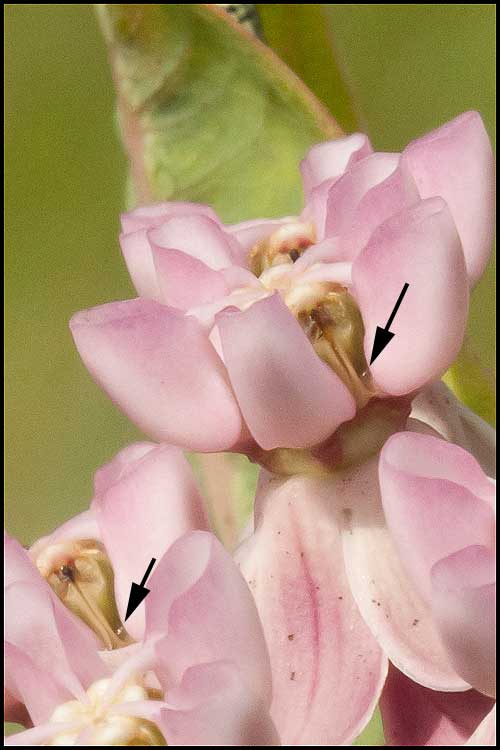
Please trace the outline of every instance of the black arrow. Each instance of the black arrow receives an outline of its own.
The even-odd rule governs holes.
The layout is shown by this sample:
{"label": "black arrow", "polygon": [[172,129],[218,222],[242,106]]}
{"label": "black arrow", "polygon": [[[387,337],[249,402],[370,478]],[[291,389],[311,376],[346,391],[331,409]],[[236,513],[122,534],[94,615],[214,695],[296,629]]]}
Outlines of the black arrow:
{"label": "black arrow", "polygon": [[395,334],[389,331],[389,329],[398,310],[409,286],[409,284],[405,283],[396,303],[384,329],[378,326],[377,325],[370,362],[371,365],[393,338]]}
{"label": "black arrow", "polygon": [[152,558],[140,584],[139,585],[132,581],[125,619],[125,622],[151,591],[144,585],[157,559]]}

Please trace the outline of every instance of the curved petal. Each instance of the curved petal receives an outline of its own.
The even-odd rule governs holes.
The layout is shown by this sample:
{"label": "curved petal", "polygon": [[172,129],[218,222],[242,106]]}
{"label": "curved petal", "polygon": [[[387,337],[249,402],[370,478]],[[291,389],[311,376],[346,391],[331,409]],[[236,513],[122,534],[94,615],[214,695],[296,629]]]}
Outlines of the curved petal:
{"label": "curved petal", "polygon": [[130,278],[139,297],[152,300],[161,301],[161,293],[157,277],[150,245],[148,238],[148,229],[143,228],[133,232],[125,233],[120,234],[119,239],[120,245]]}
{"label": "curved petal", "polygon": [[97,382],[140,428],[158,440],[169,442],[194,450],[223,450],[233,445],[241,433],[241,416],[226,378],[223,366],[200,324],[192,317],[151,301],[137,299],[102,306],[78,313],[71,319],[71,330],[82,359]]}
{"label": "curved petal", "polygon": [[432,604],[442,636],[456,670],[476,689],[490,696],[496,696],[496,562],[493,553],[484,547],[474,546],[459,551],[435,564],[431,571],[432,595]]}
{"label": "curved petal", "polygon": [[433,436],[405,432],[391,436],[380,453],[379,476],[382,499],[387,523],[403,563],[424,595],[430,598],[430,569],[440,559],[474,544],[490,546],[494,541],[495,523],[493,507],[494,487],[473,457],[462,449]]}
{"label": "curved petal", "polygon": [[305,196],[307,200],[313,189],[326,180],[337,178],[350,169],[353,164],[372,153],[372,148],[367,136],[360,133],[355,133],[348,136],[315,145],[308,152],[300,165]]}
{"label": "curved petal", "polygon": [[112,459],[97,470],[94,475],[94,491],[96,495],[102,494],[110,487],[123,477],[130,471],[134,470],[138,462],[150,452],[158,447],[156,443],[143,441],[134,443],[127,446],[116,454]]}
{"label": "curved petal", "polygon": [[87,510],[75,516],[64,523],[60,526],[52,533],[37,540],[32,546],[29,551],[29,555],[31,560],[36,563],[38,556],[49,546],[58,540],[62,540],[66,541],[88,539],[100,540],[100,533],[95,516],[92,510]]}
{"label": "curved petal", "polygon": [[365,248],[353,263],[352,274],[354,293],[360,307],[365,326],[365,353],[369,362],[377,326],[384,327],[406,282],[410,286],[390,327],[395,336],[371,366],[373,376],[380,388],[391,395],[403,395],[419,388],[440,376],[454,359],[460,349],[466,325],[468,306],[468,286],[463,255],[459,239],[448,208],[440,198],[423,201],[389,219],[376,230]]}
{"label": "curved petal", "polygon": [[186,311],[191,307],[213,302],[228,294],[229,290],[222,273],[214,270],[208,266],[202,261],[181,251],[161,248],[152,243],[152,254],[162,301],[163,303]]}
{"label": "curved petal", "polygon": [[265,449],[280,447],[304,447],[314,445],[327,437],[343,422],[352,418],[355,413],[355,403],[353,397],[337,375],[319,359],[303,331],[277,293],[254,304],[243,312],[225,312],[217,316],[224,357],[231,382],[246,422],[255,440]]}
{"label": "curved petal", "polygon": [[238,257],[240,250],[238,241],[230,234],[224,230],[218,222],[202,215],[187,215],[185,216],[174,216],[148,232],[148,239],[152,246],[167,249],[179,250],[201,261],[211,269],[218,270],[232,265],[233,251]]}
{"label": "curved petal", "polygon": [[465,744],[472,746],[496,746],[496,706],[494,706],[488,715],[484,719],[470,738]]}
{"label": "curved petal", "polygon": [[[346,225],[346,219],[350,216],[348,212],[339,220],[346,228],[339,238],[338,257],[342,259],[355,259],[368,242],[374,230],[386,220],[402,210],[409,207],[419,200],[418,190],[413,180],[409,174],[404,172],[398,164],[395,170],[384,180],[367,191],[355,208],[352,213],[350,225]],[[331,215],[330,205],[335,206],[335,188],[329,193],[328,214],[325,234],[329,234],[329,222]],[[337,210],[332,217],[339,216],[337,206]]]}
{"label": "curved petal", "polygon": [[216,214],[212,208],[201,204],[185,202],[160,202],[144,206],[138,207],[129,212],[121,214],[121,221],[123,232],[127,233],[142,229],[150,229],[160,225],[170,218],[177,217],[198,215],[205,216],[217,223],[220,223]]}
{"label": "curved petal", "polygon": [[17,540],[9,536],[4,530],[4,564],[5,568],[4,581],[4,588],[15,582],[26,582],[37,583],[40,579],[39,573],[31,560],[27,551],[21,546]]}
{"label": "curved petal", "polygon": [[386,742],[390,746],[463,746],[491,709],[492,701],[474,690],[457,693],[446,693],[427,689],[410,680],[392,666],[381,697],[380,705]]}
{"label": "curved petal", "polygon": [[378,485],[377,462],[376,458],[338,478],[335,488],[336,503],[342,510],[342,538],[346,570],[353,595],[365,621],[391,661],[406,675],[417,682],[435,690],[454,691],[467,689],[468,685],[456,674],[440,636],[430,607],[423,599],[404,569],[384,518]]}
{"label": "curved petal", "polygon": [[[92,507],[97,517],[102,539],[115,571],[115,594],[119,612],[123,620],[126,610],[132,581],[140,581],[152,557],[159,561],[173,542],[189,530],[207,528],[207,522],[201,499],[190,466],[180,450],[167,445],[156,447],[128,468],[128,472],[94,499]],[[142,637],[144,630],[144,607],[139,607],[127,621],[127,631],[135,638]]]}
{"label": "curved petal", "polygon": [[[18,697],[19,692],[14,685],[13,691],[16,695],[12,693],[4,686],[4,721],[16,723],[26,727],[32,726],[32,723],[25,705]],[[17,671],[11,668],[9,671],[12,679],[13,674]],[[4,674],[4,680],[8,680],[9,676],[6,671]],[[4,652],[4,660],[7,658]]]}
{"label": "curved petal", "polygon": [[400,157],[398,153],[388,153],[378,152],[372,154],[358,163],[331,186],[328,195],[328,211],[326,221],[326,236],[337,236],[345,234],[352,224],[354,214],[363,197],[374,187],[381,183],[394,173],[398,166]]}
{"label": "curved petal", "polygon": [[494,172],[492,148],[479,113],[471,111],[465,113],[412,143],[403,152],[402,161],[414,177],[422,198],[440,196],[446,200],[458,229],[463,246],[468,273],[472,283],[477,281],[483,272],[491,252],[494,227]]}
{"label": "curved petal", "polygon": [[271,698],[271,676],[268,656],[262,629],[251,593],[231,557],[213,535],[198,530],[185,535],[171,546],[158,565],[150,581],[151,594],[146,598],[146,631],[148,637],[157,634],[166,635],[156,647],[168,683],[180,681],[186,669],[199,664],[222,660],[232,662],[237,668],[243,681],[265,702]]}
{"label": "curved petal", "polygon": [[[96,640],[92,633],[57,600],[43,580],[39,578],[39,582],[22,582],[10,584],[5,591],[5,640],[15,649],[12,653],[12,683],[16,685],[17,692],[23,690],[23,699],[33,720],[38,721],[48,718],[38,701],[47,707],[45,696],[39,696],[26,684],[31,681],[39,693],[45,692],[39,689],[36,675],[46,674],[52,684],[56,686],[53,697],[59,698],[62,690],[79,698],[83,696],[85,687],[106,673],[106,669],[98,654]],[[31,699],[24,693],[29,687]],[[32,616],[26,618],[26,612],[30,612]],[[23,678],[15,672],[18,668]],[[34,675],[28,677],[32,670]],[[38,717],[41,711],[43,718]]]}
{"label": "curved petal", "polygon": [[163,709],[160,725],[169,745],[182,746],[279,746],[280,742],[266,706],[260,697],[251,692],[241,679],[237,669],[226,663],[219,662],[192,667],[187,669],[179,686],[170,690],[168,694],[169,708]]}
{"label": "curved petal", "polygon": [[368,722],[377,703],[386,675],[387,661],[362,619],[352,598],[345,575],[338,529],[332,506],[333,492],[330,480],[321,480],[303,476],[284,480],[267,478],[261,485],[256,507],[256,532],[237,550],[237,559],[255,598],[268,644],[273,674],[273,700],[271,711],[283,745],[335,745],[350,744]]}
{"label": "curved petal", "polygon": [[[17,699],[17,706],[27,712],[29,718],[34,725],[48,720],[57,706],[73,697],[72,693],[51,674],[45,669],[39,665],[19,648],[8,642],[4,642],[4,652],[5,684],[10,693]],[[3,720],[15,720],[6,713]],[[25,733],[19,733],[19,739]],[[22,739],[27,739],[28,735]]]}
{"label": "curved petal", "polygon": [[495,478],[496,474],[496,430],[479,417],[458,400],[452,391],[440,380],[424,388],[412,402],[412,408],[411,417],[419,420],[428,425],[446,440],[456,444],[472,454],[488,477]]}
{"label": "curved petal", "polygon": [[282,226],[290,222],[297,222],[297,217],[290,216],[279,219],[262,219],[250,220],[227,226],[226,229],[238,240],[243,252],[240,258],[240,265],[247,267],[246,256],[249,250],[258,242],[268,237]]}

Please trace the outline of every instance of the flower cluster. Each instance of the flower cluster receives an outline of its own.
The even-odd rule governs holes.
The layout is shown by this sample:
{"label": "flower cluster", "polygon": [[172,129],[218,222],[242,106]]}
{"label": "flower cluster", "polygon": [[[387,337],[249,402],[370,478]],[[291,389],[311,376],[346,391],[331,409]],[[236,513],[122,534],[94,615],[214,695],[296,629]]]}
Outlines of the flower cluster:
{"label": "flower cluster", "polygon": [[[8,744],[91,745],[351,745],[380,705],[388,745],[494,744],[495,529],[492,432],[458,402],[439,380],[462,347],[471,287],[483,273],[491,249],[493,220],[493,160],[488,138],[478,113],[468,112],[408,146],[401,154],[375,152],[361,133],[313,147],[301,165],[306,203],[300,216],[250,221],[226,227],[210,207],[184,203],[164,203],[138,208],[122,216],[121,248],[138,297],[77,313],[70,323],[76,346],[91,375],[121,409],[156,443],[132,444],[97,472],[91,508],[25,551],[7,536],[6,710],[8,718],[23,722],[28,729],[8,739]],[[212,535],[205,502],[182,451],[242,453],[262,466],[252,517],[233,556]],[[157,560],[144,604],[126,617],[131,582],[139,580],[152,557]],[[392,340],[376,360],[371,356],[376,329],[386,323],[404,285],[408,291],[391,324]]]}

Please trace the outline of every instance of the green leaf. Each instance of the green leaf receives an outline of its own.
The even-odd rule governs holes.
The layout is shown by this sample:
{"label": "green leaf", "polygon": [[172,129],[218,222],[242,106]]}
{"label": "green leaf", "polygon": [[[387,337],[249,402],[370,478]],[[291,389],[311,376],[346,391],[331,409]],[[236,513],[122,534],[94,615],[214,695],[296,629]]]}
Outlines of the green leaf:
{"label": "green leaf", "polygon": [[273,52],[246,32],[223,11],[209,5],[123,5],[97,5],[104,34],[109,47],[119,99],[119,115],[123,139],[130,156],[136,202],[164,199],[188,200],[211,203],[226,222],[265,216],[271,217],[298,212],[302,202],[298,165],[308,148],[316,142],[342,135],[341,130],[325,108]]}

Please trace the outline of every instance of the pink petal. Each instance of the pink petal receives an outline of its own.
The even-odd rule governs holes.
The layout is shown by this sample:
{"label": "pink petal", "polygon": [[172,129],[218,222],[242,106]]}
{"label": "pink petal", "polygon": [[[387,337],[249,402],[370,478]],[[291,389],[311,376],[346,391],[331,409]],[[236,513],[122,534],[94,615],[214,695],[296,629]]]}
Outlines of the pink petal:
{"label": "pink petal", "polygon": [[470,738],[465,744],[472,746],[496,746],[496,706],[494,706],[488,715],[484,719]]}
{"label": "pink petal", "polygon": [[280,446],[301,447],[313,445],[328,437],[341,423],[352,418],[355,413],[355,402],[349,391],[334,372],[319,359],[301,328],[277,293],[254,304],[244,312],[228,312],[220,314],[217,318],[225,361],[231,382],[246,422],[255,440],[266,450]]}
{"label": "pink petal", "polygon": [[468,302],[468,288],[464,260],[460,242],[449,211],[440,198],[423,201],[389,219],[374,232],[368,244],[353,263],[352,276],[355,296],[359,304],[365,325],[365,353],[369,362],[377,326],[385,327],[405,283],[410,285],[390,328],[395,336],[371,366],[372,373],[379,387],[391,395],[402,395],[417,389],[440,376],[452,362],[461,347],[467,318]]}
{"label": "pink petal", "polygon": [[182,202],[160,202],[145,206],[139,207],[121,215],[121,221],[123,232],[127,233],[136,231],[143,228],[150,229],[160,225],[170,218],[197,215],[205,216],[218,223],[218,218],[213,209],[208,206],[194,203]]}
{"label": "pink petal", "polygon": [[25,582],[38,582],[40,579],[39,573],[31,561],[27,551],[21,546],[17,540],[11,537],[4,531],[4,562],[5,566],[4,587],[8,586],[12,583],[24,581]]}
{"label": "pink petal", "polygon": [[472,690],[458,693],[447,693],[430,690],[412,681],[392,666],[383,692],[380,704],[386,741],[389,746],[457,746],[465,744],[485,715],[491,708],[492,700]]}
{"label": "pink petal", "polygon": [[483,272],[491,252],[494,227],[494,172],[492,148],[481,118],[478,112],[467,112],[410,144],[405,150],[401,159],[416,181],[421,197],[441,196],[448,203],[462,241],[468,273],[472,282],[477,281]]}
{"label": "pink petal", "polygon": [[433,609],[437,619],[443,639],[450,653],[451,659],[457,671],[474,687],[481,692],[492,696],[496,695],[496,564],[494,553],[484,547],[474,546],[463,549],[436,563],[431,571]]}
{"label": "pink petal", "polygon": [[343,525],[342,540],[347,574],[353,595],[366,623],[391,661],[410,678],[432,689],[448,691],[465,690],[467,686],[454,670],[435,623],[430,607],[424,600],[403,567],[397,550],[385,523],[378,486],[376,458],[349,472],[345,478],[339,476],[332,491],[336,504],[340,508]]}
{"label": "pink petal", "polygon": [[[339,235],[338,258],[354,260],[368,242],[374,230],[387,219],[404,209],[409,207],[419,200],[418,190],[410,175],[402,170],[396,161],[397,166],[389,175],[380,182],[371,187],[360,197],[356,194],[357,184],[354,188],[354,196],[352,196],[353,187],[341,184],[342,180],[330,190],[327,209],[326,235],[335,234]],[[383,157],[382,166],[388,169],[395,163],[395,154],[377,154],[370,158]],[[351,176],[354,183],[365,163],[363,161]],[[351,204],[353,197],[356,201]]]}
{"label": "pink petal", "polygon": [[195,450],[223,450],[237,442],[241,429],[241,418],[221,362],[201,326],[194,318],[151,301],[137,299],[102,306],[78,313],[71,319],[71,329],[81,357],[96,381],[141,429],[155,438]]}
{"label": "pink petal", "polygon": [[122,233],[119,238],[121,249],[131,280],[138,295],[143,298],[152,300],[161,301],[161,294],[148,238],[148,229],[139,229],[133,232]]}
{"label": "pink petal", "polygon": [[110,487],[135,468],[138,462],[149,453],[158,447],[155,443],[143,441],[130,444],[116,454],[111,461],[99,468],[94,475],[94,490],[96,495],[104,493]]}
{"label": "pink petal", "polygon": [[43,580],[39,578],[38,582],[29,583],[23,582],[10,584],[5,591],[5,640],[15,648],[12,654],[12,681],[16,685],[18,698],[20,690],[32,719],[36,722],[46,719],[47,701],[42,694],[38,700],[37,695],[27,683],[37,687],[38,693],[44,692],[39,686],[38,675],[47,675],[49,684],[55,686],[51,691],[51,699],[59,698],[63,690],[79,699],[88,685],[105,674],[106,670],[98,655],[96,640],[92,633],[57,600]]}
{"label": "pink petal", "polygon": [[[190,466],[180,450],[166,445],[155,448],[133,464],[126,474],[95,498],[92,506],[97,518],[103,541],[115,572],[115,593],[119,611],[123,620],[126,611],[132,580],[139,584],[152,557],[160,561],[165,552],[176,539],[186,532],[198,528],[207,528],[207,522],[202,502]],[[144,607],[139,607],[127,621],[127,630],[134,638],[140,638],[144,631]]]}
{"label": "pink petal", "polygon": [[471,545],[489,545],[493,542],[495,530],[494,515],[491,505],[494,488],[473,457],[461,448],[431,436],[406,432],[395,435],[388,440],[380,455],[379,475],[382,499],[387,523],[399,552],[402,562],[424,595],[430,597],[430,569],[440,559]]}
{"label": "pink petal", "polygon": [[271,696],[271,678],[268,656],[260,622],[251,593],[231,557],[213,535],[198,530],[185,535],[171,546],[157,566],[150,581],[151,594],[146,598],[146,626],[148,635],[166,634],[157,649],[169,680],[179,682],[186,669],[197,664],[221,660],[230,661],[238,668],[242,680],[265,701]]}
{"label": "pink petal", "polygon": [[168,305],[185,310],[195,306],[213,302],[228,294],[229,290],[222,274],[214,270],[198,259],[178,250],[164,249],[153,244],[152,251],[162,302]]}
{"label": "pink petal", "polygon": [[[14,685],[13,690],[17,695],[12,694],[4,685],[4,721],[17,723],[27,727],[32,725],[28,712],[23,702],[18,698],[19,692]],[[9,680],[9,675],[4,672],[4,679]],[[7,657],[4,653],[4,659]],[[15,671],[11,669],[11,673]]]}
{"label": "pink petal", "polygon": [[61,732],[70,731],[77,726],[75,722],[71,723],[60,723],[56,729],[53,723],[48,722],[14,734],[4,739],[5,746],[43,746],[49,744],[49,740],[52,740],[55,734]]}
{"label": "pink petal", "polygon": [[191,667],[185,672],[180,686],[170,690],[168,694],[169,708],[163,709],[161,725],[168,744],[178,746],[279,746],[280,742],[265,703],[244,684],[236,668],[226,663],[220,662]]}
{"label": "pink petal", "polygon": [[372,148],[367,135],[356,133],[345,137],[315,145],[310,149],[300,166],[306,200],[313,189],[326,180],[336,178],[351,168],[353,164],[372,153]]}
{"label": "pink petal", "polygon": [[[4,642],[5,682],[8,689],[17,699],[17,705],[27,711],[31,723],[38,724],[49,719],[56,707],[62,703],[73,698],[72,694],[45,669],[37,664],[19,648],[8,642]],[[3,720],[15,720],[7,712]]]}
{"label": "pink petal", "polygon": [[151,245],[162,248],[179,250],[201,261],[210,268],[216,270],[227,267],[232,265],[233,251],[237,256],[240,251],[239,243],[234,237],[223,229],[218,222],[201,215],[188,215],[184,216],[174,216],[148,232],[148,238]]}
{"label": "pink petal", "polygon": [[249,250],[258,242],[267,238],[283,225],[290,222],[297,222],[297,217],[290,216],[282,219],[259,219],[246,221],[228,226],[227,229],[238,241],[243,251],[240,257],[240,265],[246,266],[246,256]]}
{"label": "pink petal", "polygon": [[344,570],[340,540],[332,503],[335,499],[330,481],[303,477],[284,480],[273,479],[262,482],[256,506],[256,531],[237,552],[237,558],[255,598],[268,644],[273,674],[273,699],[271,711],[283,745],[333,745],[350,744],[368,722],[377,703],[386,673],[387,661],[362,619],[352,598]]}

